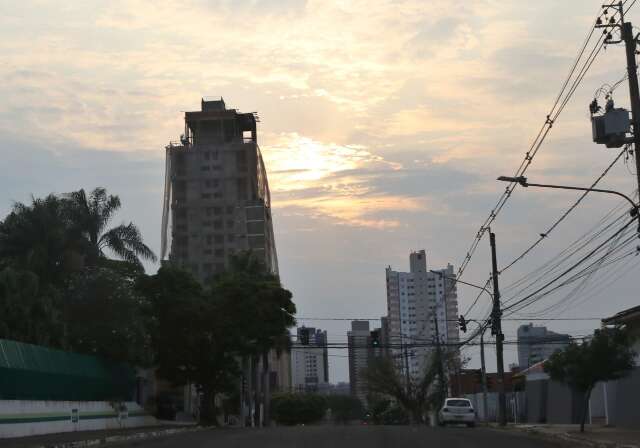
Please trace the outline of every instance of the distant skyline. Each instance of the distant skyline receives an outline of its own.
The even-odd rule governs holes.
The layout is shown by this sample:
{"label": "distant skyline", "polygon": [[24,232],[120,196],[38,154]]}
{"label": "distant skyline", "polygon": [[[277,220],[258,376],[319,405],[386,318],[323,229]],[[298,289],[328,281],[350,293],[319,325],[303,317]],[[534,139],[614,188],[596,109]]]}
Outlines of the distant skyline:
{"label": "distant skyline", "polygon": [[[499,175],[512,175],[542,123],[602,3],[598,1],[435,1],[228,0],[69,2],[27,0],[0,4],[0,133],[0,216],[6,215],[14,201],[28,201],[31,196],[101,186],[122,198],[123,206],[115,220],[136,222],[148,244],[159,254],[165,145],[183,132],[183,111],[198,110],[201,96],[223,96],[228,106],[259,114],[258,141],[265,158],[273,200],[274,227],[282,281],[294,294],[299,316],[314,318],[375,318],[386,315],[385,266],[406,271],[409,251],[426,248],[428,265],[459,267],[474,237],[505,185],[494,180]],[[544,144],[528,174],[531,180],[589,186],[618,152],[592,143],[588,107],[598,86],[618,81],[625,73],[624,48],[611,45],[601,53]],[[499,265],[503,266],[525,249],[578,196],[574,193],[518,189],[492,228],[497,233]],[[605,317],[637,304],[638,257],[633,257],[590,278],[590,284],[605,288],[592,296],[582,291],[579,305],[544,317]],[[507,300],[508,286],[558,253],[619,202],[608,197],[591,196],[539,246],[500,278]],[[484,239],[465,274],[465,281],[483,284],[490,272],[489,243]],[[636,188],[635,179],[621,161],[600,184],[629,194]],[[349,320],[305,321],[298,323],[327,329],[329,342],[346,342]],[[546,325],[552,331],[584,336],[600,324],[596,321],[549,321]],[[347,350],[330,350],[330,382],[348,381]],[[478,295],[473,288],[458,286],[460,309],[464,312]],[[515,339],[517,326],[528,322],[523,314],[522,321],[505,322],[506,339]],[[624,82],[614,95],[618,105],[628,107],[628,94]],[[484,296],[469,317],[483,317],[490,304]],[[540,309],[566,296],[563,289],[536,305]],[[517,360],[516,346],[506,346],[505,365]],[[477,347],[468,348],[472,367],[478,365]],[[495,371],[495,358],[490,347],[486,364]],[[631,20],[640,21],[640,6],[628,13]],[[159,266],[147,265],[148,273]]]}

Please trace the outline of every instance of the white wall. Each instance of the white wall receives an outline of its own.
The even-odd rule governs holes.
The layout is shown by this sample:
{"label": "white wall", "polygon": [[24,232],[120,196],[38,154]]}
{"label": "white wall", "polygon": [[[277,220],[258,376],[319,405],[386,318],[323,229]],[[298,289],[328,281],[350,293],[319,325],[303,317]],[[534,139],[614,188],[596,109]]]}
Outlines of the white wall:
{"label": "white wall", "polygon": [[[152,425],[157,423],[155,418],[145,414],[144,410],[135,402],[122,403],[123,408],[118,411],[118,406],[105,402],[42,401],[14,400],[0,400],[0,438],[19,437],[52,433],[126,428]],[[72,415],[77,415],[76,421],[72,421]]]}

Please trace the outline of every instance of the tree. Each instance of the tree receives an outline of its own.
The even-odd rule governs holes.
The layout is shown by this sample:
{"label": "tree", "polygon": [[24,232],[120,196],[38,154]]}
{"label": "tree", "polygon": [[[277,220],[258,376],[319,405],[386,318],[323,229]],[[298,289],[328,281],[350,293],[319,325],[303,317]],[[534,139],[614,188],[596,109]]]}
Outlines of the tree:
{"label": "tree", "polygon": [[291,292],[283,288],[278,277],[267,271],[264,266],[252,252],[245,252],[232,257],[230,261],[230,269],[215,278],[211,286],[210,294],[219,305],[227,320],[233,324],[233,329],[240,332],[236,342],[241,353],[253,359],[252,365],[257,365],[260,358],[262,362],[261,382],[264,399],[263,403],[264,421],[269,422],[269,351],[273,349],[277,351],[289,350],[290,342],[288,328],[296,324],[294,315],[296,311]]}
{"label": "tree", "polygon": [[422,377],[419,381],[410,380],[408,385],[405,379],[399,372],[393,360],[387,357],[380,357],[372,360],[364,371],[364,376],[369,393],[385,395],[394,398],[401,407],[408,413],[412,423],[424,423],[424,413],[436,407],[441,399],[440,395],[441,387],[437,387],[438,382],[444,381],[439,376],[439,369],[437,357],[435,355],[427,367]]}
{"label": "tree", "polygon": [[595,331],[593,338],[580,344],[573,342],[562,351],[556,351],[544,364],[544,369],[549,375],[552,380],[562,382],[583,396],[583,403],[580,415],[580,431],[583,432],[591,393],[596,384],[601,381],[610,381],[624,377],[634,366],[634,352],[630,347],[629,332],[623,328],[603,328]]}
{"label": "tree", "polygon": [[141,300],[134,290],[132,281],[115,271],[100,267],[87,267],[73,276],[65,293],[66,298],[64,312],[67,329],[68,344],[73,351],[99,356],[118,362],[126,362],[136,365],[147,365],[149,361],[149,343],[142,315]]}
{"label": "tree", "polygon": [[71,251],[75,245],[71,237],[69,225],[65,218],[63,201],[53,195],[49,195],[44,198],[33,198],[30,205],[19,203],[14,204],[11,212],[0,225],[0,266],[11,266],[19,270],[32,272],[36,274],[41,285],[60,284],[68,273]]}
{"label": "tree", "polygon": [[158,367],[159,374],[176,385],[194,384],[202,395],[200,418],[203,422],[215,424],[217,412],[214,399],[217,394],[234,390],[237,382],[238,368],[237,357],[239,353],[240,335],[237,322],[230,320],[226,314],[223,304],[216,300],[214,296],[204,293],[200,285],[189,272],[170,266],[162,266],[156,275],[142,277],[138,280],[136,289],[145,299],[147,306],[147,317],[155,363]]}
{"label": "tree", "polygon": [[141,259],[155,262],[157,258],[151,249],[144,244],[140,231],[133,223],[119,225],[107,230],[108,225],[115,212],[122,206],[118,196],[108,195],[105,188],[96,188],[87,196],[83,189],[65,195],[67,202],[67,213],[72,225],[73,231],[76,235],[85,238],[86,245],[87,265],[92,266],[97,266],[101,259],[106,258],[105,249],[110,250],[123,260],[134,264],[141,265]]}
{"label": "tree", "polygon": [[10,266],[0,271],[0,338],[53,347],[61,347],[64,343],[64,328],[61,314],[59,310],[60,294],[56,289],[50,286],[41,286],[37,276],[33,273],[28,271],[17,271]]}

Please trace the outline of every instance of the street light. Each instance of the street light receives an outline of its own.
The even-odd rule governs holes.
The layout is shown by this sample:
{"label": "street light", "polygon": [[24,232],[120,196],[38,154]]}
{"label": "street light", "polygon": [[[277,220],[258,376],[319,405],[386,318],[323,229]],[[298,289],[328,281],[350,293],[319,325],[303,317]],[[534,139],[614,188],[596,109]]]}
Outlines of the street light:
{"label": "street light", "polygon": [[513,177],[505,176],[501,176],[496,179],[498,180],[513,183],[517,183],[524,187],[536,187],[557,189],[572,190],[613,194],[621,197],[628,201],[632,207],[629,214],[633,217],[639,216],[639,207],[630,197],[620,192],[612,190],[592,188],[568,186],[561,185],[532,183],[528,182],[527,178],[523,176]]}

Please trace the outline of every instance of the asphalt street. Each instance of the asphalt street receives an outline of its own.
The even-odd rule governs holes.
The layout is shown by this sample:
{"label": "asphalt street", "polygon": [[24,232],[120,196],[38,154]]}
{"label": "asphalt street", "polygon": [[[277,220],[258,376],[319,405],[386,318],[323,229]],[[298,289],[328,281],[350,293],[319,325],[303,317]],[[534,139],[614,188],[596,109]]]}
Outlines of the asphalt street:
{"label": "asphalt street", "polygon": [[120,446],[163,448],[302,448],[399,448],[404,447],[489,448],[546,448],[566,446],[556,443],[509,431],[480,428],[459,428],[455,427],[441,428],[398,426],[308,426],[304,427],[282,427],[259,430],[255,429],[223,429],[192,432],[146,440],[141,440],[116,444]]}

